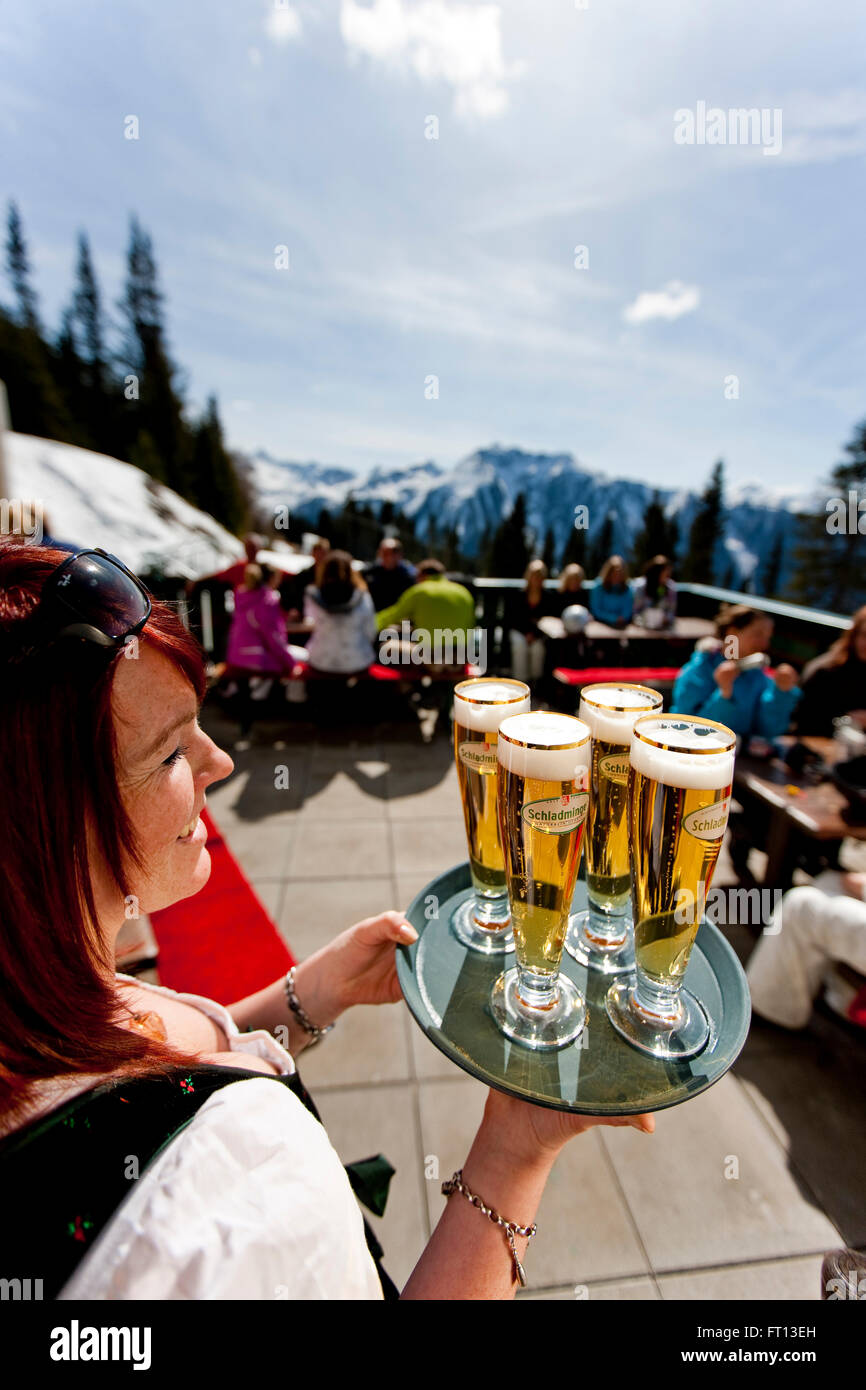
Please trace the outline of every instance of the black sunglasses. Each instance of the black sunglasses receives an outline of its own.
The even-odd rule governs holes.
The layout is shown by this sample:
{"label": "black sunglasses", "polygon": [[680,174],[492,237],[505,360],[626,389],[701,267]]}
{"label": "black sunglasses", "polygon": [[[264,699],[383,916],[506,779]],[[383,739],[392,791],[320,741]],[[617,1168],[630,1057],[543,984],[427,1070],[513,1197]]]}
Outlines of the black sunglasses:
{"label": "black sunglasses", "polygon": [[63,637],[76,637],[106,648],[119,648],[131,637],[141,632],[152,611],[151,599],[143,584],[118,558],[98,548],[79,551],[60,564],[51,574],[43,587],[40,603],[41,626],[47,629],[46,635],[48,642]]}

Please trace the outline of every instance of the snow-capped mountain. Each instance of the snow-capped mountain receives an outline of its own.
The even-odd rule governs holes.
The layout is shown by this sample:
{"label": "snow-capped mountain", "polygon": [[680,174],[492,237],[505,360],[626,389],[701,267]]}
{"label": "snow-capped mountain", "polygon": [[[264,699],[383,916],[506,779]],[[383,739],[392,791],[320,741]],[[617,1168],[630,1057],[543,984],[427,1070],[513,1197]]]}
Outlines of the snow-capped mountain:
{"label": "snow-capped mountain", "polygon": [[[251,484],[266,514],[285,506],[315,525],[322,508],[338,512],[349,495],[377,511],[388,500],[413,520],[418,537],[427,538],[432,523],[439,534],[455,525],[462,552],[470,557],[477,555],[483,538],[509,514],[519,493],[526,496],[528,524],[541,547],[548,527],[553,531],[557,556],[562,553],[580,507],[586,507],[586,535],[591,546],[609,515],[613,526],[612,550],[628,553],[643,526],[645,513],[656,489],[652,484],[588,471],[570,454],[538,454],[496,445],[478,450],[448,469],[430,460],[395,469],[374,468],[367,476],[313,463],[281,462],[261,452],[250,459]],[[782,580],[788,571],[795,530],[794,515],[809,503],[795,494],[776,494],[752,484],[729,490],[725,507],[724,541],[716,558],[717,579],[739,586],[766,563],[778,538],[782,541]],[[667,516],[677,518],[679,530],[678,556],[683,556],[699,499],[699,491],[658,488]]]}

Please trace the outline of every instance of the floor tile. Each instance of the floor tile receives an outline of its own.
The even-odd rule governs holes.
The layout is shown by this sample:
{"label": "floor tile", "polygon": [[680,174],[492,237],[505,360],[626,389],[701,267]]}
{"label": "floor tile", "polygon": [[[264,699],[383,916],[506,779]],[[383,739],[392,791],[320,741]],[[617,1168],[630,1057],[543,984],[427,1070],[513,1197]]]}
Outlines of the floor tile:
{"label": "floor tile", "polygon": [[[386,800],[384,794],[385,774],[378,779],[379,793],[359,784],[353,775],[343,770],[321,773],[315,770],[311,774],[305,788],[304,803],[304,815],[306,820],[337,822],[375,819],[384,821],[386,814]],[[369,785],[374,788],[378,785],[375,779],[369,779]]]}
{"label": "floor tile", "polygon": [[365,877],[391,875],[392,859],[388,828],[384,822],[349,820],[334,826],[325,821],[309,820],[305,817],[299,825],[288,867],[288,877],[330,878],[334,875]]}
{"label": "floor tile", "polygon": [[397,1171],[391,1183],[385,1214],[381,1219],[363,1212],[384,1248],[383,1266],[399,1288],[405,1284],[428,1239],[428,1230],[421,1197],[423,1169],[418,1141],[412,1088],[406,1084],[315,1092],[314,1098],[333,1145],[345,1163],[383,1153]]}
{"label": "floor tile", "polygon": [[[537,1214],[538,1230],[524,1261],[531,1285],[547,1286],[580,1283],[623,1275],[647,1274],[647,1264],[594,1129],[574,1139],[561,1153],[549,1179]],[[486,1088],[472,1079],[458,1082],[432,1081],[419,1084],[422,1134],[425,1158],[436,1157],[441,1181],[463,1164],[479,1124],[486,1097]],[[437,1181],[428,1184],[428,1204],[433,1225],[438,1218],[443,1202]]]}
{"label": "floor tile", "polygon": [[404,1004],[400,1003],[380,1006],[355,1006],[340,1016],[332,1033],[311,1049],[300,1054],[297,1060],[306,1085],[311,1088],[330,1087],[344,1087],[356,1083],[368,1084],[389,1081],[408,1081],[410,1077],[409,1049],[403,1019]]}
{"label": "floor tile", "polygon": [[793,1039],[781,1050],[748,1055],[738,1062],[737,1073],[748,1094],[785,1149],[792,1171],[804,1182],[838,1228],[846,1244],[854,1248],[866,1243],[866,1183],[864,1179],[864,1155],[866,1151],[866,1080],[862,1057],[847,1050],[850,1045],[842,1032],[821,1042],[815,1034]]}
{"label": "floor tile", "polygon": [[686,1274],[659,1275],[658,1282],[662,1298],[669,1300],[702,1300],[709,1301],[820,1300],[820,1278],[823,1253],[784,1260],[760,1262],[745,1265],[729,1266],[722,1269],[692,1271]]}
{"label": "floor tile", "polygon": [[599,1130],[655,1271],[675,1270],[807,1252],[839,1245],[838,1236],[828,1219],[804,1196],[788,1169],[786,1156],[768,1126],[759,1118],[736,1078],[728,1075],[704,1094],[656,1115],[656,1133],[650,1137],[627,1128]]}
{"label": "floor tile", "polygon": [[393,881],[389,875],[375,878],[297,879],[288,880],[279,923],[281,933],[295,955],[301,960],[329,943],[337,935],[356,922],[391,909],[402,910],[402,905],[395,898]]}
{"label": "floor tile", "polygon": [[277,820],[259,824],[243,821],[220,825],[225,841],[247,878],[263,880],[272,879],[284,879],[287,874],[292,843],[301,832],[291,821]]}
{"label": "floor tile", "polygon": [[536,1292],[530,1289],[517,1295],[518,1301],[539,1301],[543,1300],[556,1301],[658,1301],[660,1296],[652,1278],[640,1277],[609,1282],[568,1285]]}
{"label": "floor tile", "polygon": [[394,821],[391,827],[395,870],[398,876],[408,877],[426,873],[427,880],[467,859],[465,832],[461,816],[438,817],[434,818],[419,815],[415,821]]}

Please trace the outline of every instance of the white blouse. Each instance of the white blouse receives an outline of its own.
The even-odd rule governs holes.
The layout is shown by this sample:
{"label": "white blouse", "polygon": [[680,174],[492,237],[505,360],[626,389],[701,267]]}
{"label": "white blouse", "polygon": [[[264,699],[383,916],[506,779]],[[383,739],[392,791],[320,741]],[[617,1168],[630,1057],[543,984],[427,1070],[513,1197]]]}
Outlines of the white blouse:
{"label": "white blouse", "polygon": [[[301,1300],[382,1299],[381,1282],[365,1241],[362,1216],[344,1169],[323,1128],[292,1091],[264,1077],[240,1079],[212,1094],[186,1127],[146,1169],[58,1296],[62,1300],[204,1299]],[[273,1061],[283,1076],[296,1072],[292,1056],[265,1030],[241,1034],[227,1009],[215,1001],[118,975],[118,979],[197,1007],[224,1030],[231,1052],[252,1054]]]}

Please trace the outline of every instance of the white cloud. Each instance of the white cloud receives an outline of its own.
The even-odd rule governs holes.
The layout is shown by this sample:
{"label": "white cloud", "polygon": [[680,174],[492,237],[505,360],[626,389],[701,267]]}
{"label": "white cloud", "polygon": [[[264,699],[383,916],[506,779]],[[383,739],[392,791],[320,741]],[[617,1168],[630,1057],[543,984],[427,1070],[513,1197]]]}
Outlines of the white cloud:
{"label": "white cloud", "polygon": [[271,0],[265,24],[265,29],[269,38],[277,42],[282,42],[297,38],[300,34],[302,28],[300,15],[295,7],[276,0]]}
{"label": "white cloud", "polygon": [[471,5],[450,0],[426,0],[410,5],[404,0],[376,0],[370,8],[349,0],[342,0],[340,19],[341,34],[351,53],[365,55],[397,70],[410,70],[425,83],[443,81],[453,87],[455,113],[489,118],[501,115],[508,106],[507,82],[524,72],[524,63],[506,64],[502,53],[501,8],[494,4]]}
{"label": "white cloud", "polygon": [[673,320],[696,309],[700,301],[700,290],[694,286],[688,286],[678,281],[671,281],[659,291],[640,293],[634,302],[626,307],[623,312],[623,318],[627,323],[638,324],[658,318]]}

